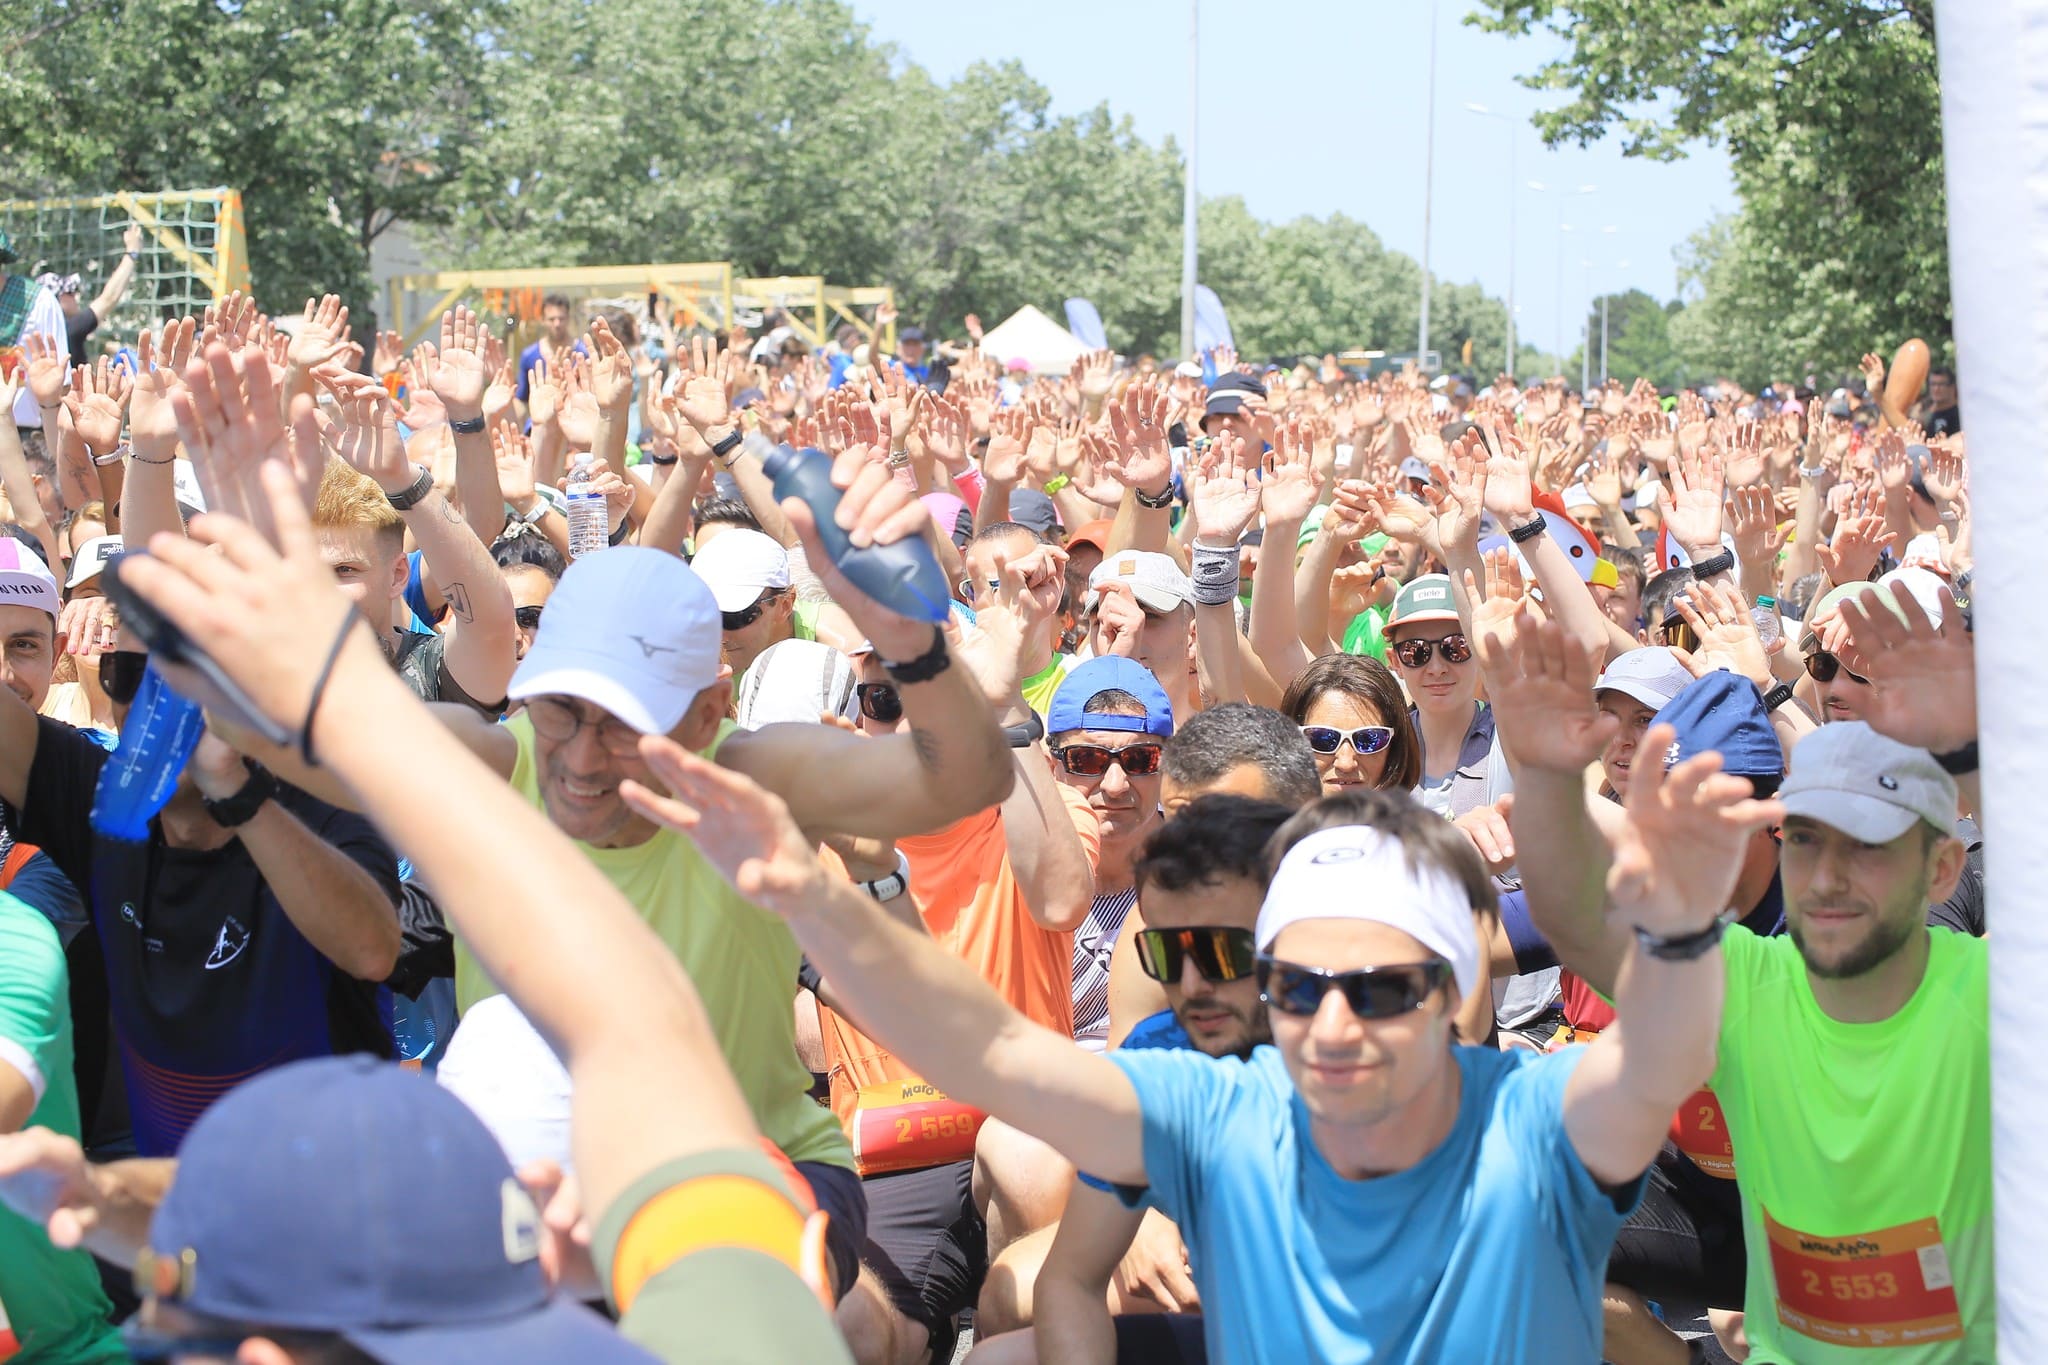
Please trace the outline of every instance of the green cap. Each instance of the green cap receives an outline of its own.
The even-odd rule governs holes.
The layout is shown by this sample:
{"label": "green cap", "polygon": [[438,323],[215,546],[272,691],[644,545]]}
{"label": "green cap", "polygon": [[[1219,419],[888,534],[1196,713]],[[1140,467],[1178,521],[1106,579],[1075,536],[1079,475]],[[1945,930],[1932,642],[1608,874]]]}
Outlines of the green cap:
{"label": "green cap", "polygon": [[1403,625],[1416,623],[1459,620],[1450,578],[1443,574],[1430,574],[1419,577],[1401,588],[1384,628],[1389,632]]}

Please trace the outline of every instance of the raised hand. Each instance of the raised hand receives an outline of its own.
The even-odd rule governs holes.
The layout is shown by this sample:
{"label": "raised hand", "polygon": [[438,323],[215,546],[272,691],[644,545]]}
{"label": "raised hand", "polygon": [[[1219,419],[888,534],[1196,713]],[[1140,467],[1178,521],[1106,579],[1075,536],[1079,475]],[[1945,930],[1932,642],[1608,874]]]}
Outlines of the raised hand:
{"label": "raised hand", "polygon": [[397,414],[385,388],[375,380],[353,375],[329,381],[326,387],[337,397],[340,420],[331,429],[337,453],[354,469],[375,481],[388,494],[405,492],[415,477],[397,428]]}
{"label": "raised hand", "polygon": [[530,439],[509,423],[492,427],[493,454],[500,488],[507,503],[523,511],[529,508],[536,493],[536,478]]}
{"label": "raised hand", "polygon": [[1155,497],[1170,488],[1172,472],[1171,453],[1167,440],[1167,413],[1169,398],[1156,384],[1131,384],[1120,402],[1109,409],[1108,418],[1120,455],[1108,463],[1107,470],[1119,483]]}
{"label": "raised hand", "polygon": [[1069,374],[1079,386],[1084,403],[1091,413],[1099,409],[1108,395],[1113,384],[1115,367],[1114,354],[1107,350],[1095,350],[1085,354],[1074,362]]}
{"label": "raised hand", "polygon": [[288,366],[293,370],[304,373],[330,366],[340,359],[349,336],[348,311],[337,295],[329,294],[318,300],[308,298],[299,327],[287,352]]}
{"label": "raised hand", "polygon": [[118,446],[127,407],[134,384],[125,367],[114,366],[103,355],[93,367],[79,366],[73,373],[71,392],[63,400],[73,427],[94,456],[107,455]]}
{"label": "raised hand", "polygon": [[432,378],[438,369],[438,354],[434,343],[422,341],[415,349],[412,357],[401,364],[400,371],[406,406],[402,415],[405,423],[416,432],[449,423],[450,418],[433,386]]}
{"label": "raised hand", "polygon": [[1726,485],[1738,489],[1762,482],[1765,468],[1765,453],[1762,428],[1757,422],[1741,420],[1733,423],[1722,446],[1722,455]]}
{"label": "raised hand", "polygon": [[1742,593],[1732,586],[1710,581],[1695,583],[1687,593],[1673,600],[1678,613],[1697,635],[1700,643],[1694,655],[1707,671],[1724,668],[1748,678],[1764,691],[1772,685],[1768,657]]}
{"label": "raised hand", "polygon": [[1484,508],[1505,521],[1519,524],[1533,515],[1533,483],[1526,451],[1516,438],[1503,435],[1490,426],[1482,426],[1460,439],[1460,446],[1472,441],[1485,459],[1483,488]]}
{"label": "raised hand", "polygon": [[325,461],[318,439],[310,396],[302,395],[295,403],[294,421],[299,425],[299,439],[292,440],[284,424],[266,360],[252,352],[232,352],[217,342],[192,359],[185,371],[183,388],[170,394],[181,437],[210,508],[247,523],[267,537],[276,533],[272,499],[265,491],[262,468],[274,462],[290,472],[307,509],[314,505]]}
{"label": "raised hand", "polygon": [[633,369],[631,357],[603,318],[599,317],[592,321],[589,333],[591,392],[600,410],[620,419],[630,409],[633,395]]}
{"label": "raised hand", "polygon": [[[1776,498],[1769,489],[1761,486],[1737,488],[1728,499],[1726,513],[1738,560],[1745,564],[1760,564],[1773,561],[1785,542],[1786,534],[1779,527]],[[1754,590],[1763,590],[1764,584],[1748,585]]]}
{"label": "raised hand", "polygon": [[1273,448],[1265,458],[1266,473],[1261,494],[1264,512],[1269,525],[1298,528],[1316,504],[1322,488],[1322,477],[1315,467],[1310,439],[1300,422],[1284,422],[1276,427]]}
{"label": "raised hand", "polygon": [[998,420],[992,425],[982,462],[983,478],[988,485],[1014,487],[1022,477],[1025,463],[1025,453],[1022,433],[1025,429],[1021,414],[1003,414],[1008,420]]}
{"label": "raised hand", "polygon": [[1829,542],[1815,547],[1816,556],[1830,583],[1836,585],[1867,580],[1884,552],[1895,547],[1899,541],[1896,533],[1890,531],[1882,513],[1867,513],[1839,519]]}
{"label": "raised hand", "polygon": [[1666,529],[1695,558],[1719,553],[1723,514],[1723,470],[1719,458],[1707,451],[1694,455],[1679,454],[1669,465],[1665,487],[1658,493],[1658,503]]}
{"label": "raised hand", "polygon": [[[1620,730],[1620,720],[1595,706],[1592,687],[1598,672],[1598,648],[1575,638],[1555,621],[1540,621],[1525,600],[1499,628],[1488,630],[1475,642],[1501,739],[1511,759],[1520,767],[1576,775],[1596,760]],[[1475,587],[1467,575],[1467,593]]]}
{"label": "raised hand", "polygon": [[1441,559],[1456,547],[1476,544],[1482,509],[1492,507],[1495,496],[1495,468],[1509,487],[1500,501],[1524,508],[1519,514],[1496,511],[1496,515],[1527,517],[1530,495],[1528,466],[1519,459],[1519,444],[1502,447],[1497,457],[1490,453],[1481,428],[1465,432],[1433,467],[1436,479],[1423,490],[1434,514],[1429,546]]}
{"label": "raised hand", "polygon": [[380,377],[394,371],[405,354],[402,334],[394,330],[383,330],[376,334],[373,341],[372,372]]}
{"label": "raised hand", "polygon": [[[1858,593],[1841,603],[1837,611],[1847,639],[1843,663],[1871,683],[1861,700],[1864,720],[1875,730],[1899,742],[1942,754],[1958,749],[1978,737],[1973,639],[1947,587],[1938,590],[1939,625],[1903,587],[1892,585]],[[1889,590],[1900,611],[1898,616],[1874,599]]]}
{"label": "raised hand", "polygon": [[1670,725],[1656,725],[1645,735],[1632,768],[1621,827],[1615,839],[1607,886],[1614,913],[1626,923],[1666,937],[1704,930],[1729,904],[1748,838],[1757,830],[1783,819],[1783,809],[1777,802],[1752,799],[1749,780],[1720,772],[1721,754],[1708,750],[1666,769],[1666,759],[1677,734]]}
{"label": "raised hand", "polygon": [[131,439],[139,446],[175,442],[178,436],[177,418],[170,401],[172,393],[182,387],[181,372],[191,359],[196,323],[188,317],[166,323],[157,335],[144,330],[137,339],[138,366],[131,399],[130,422]]}
{"label": "raised hand", "polygon": [[1932,447],[1922,474],[1922,482],[1929,496],[1940,510],[1956,502],[1966,484],[1966,466],[1963,456],[1955,451],[1941,447]]}
{"label": "raised hand", "polygon": [[59,407],[65,396],[70,375],[67,350],[56,338],[40,332],[26,334],[21,341],[28,388],[39,407],[47,411]]}
{"label": "raised hand", "polygon": [[1260,512],[1262,489],[1255,462],[1248,460],[1244,442],[1227,432],[1200,455],[1188,492],[1196,542],[1216,547],[1234,547]]}
{"label": "raised hand", "polygon": [[558,425],[563,391],[555,366],[544,355],[537,360],[530,373],[528,407],[529,416],[535,429]]}
{"label": "raised hand", "polygon": [[1881,357],[1874,353],[1866,353],[1861,357],[1859,368],[1865,378],[1867,387],[1872,401],[1876,401],[1882,392],[1886,376],[1886,366]]}
{"label": "raised hand", "polygon": [[438,354],[432,354],[424,378],[452,420],[470,420],[483,414],[490,377],[483,353],[487,334],[474,313],[463,305],[443,313]]}

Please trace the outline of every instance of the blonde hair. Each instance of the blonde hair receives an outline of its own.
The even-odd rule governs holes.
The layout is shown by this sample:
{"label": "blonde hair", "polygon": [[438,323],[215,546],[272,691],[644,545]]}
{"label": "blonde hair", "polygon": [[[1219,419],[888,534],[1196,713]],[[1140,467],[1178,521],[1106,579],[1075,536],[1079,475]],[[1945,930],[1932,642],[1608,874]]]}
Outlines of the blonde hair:
{"label": "blonde hair", "polygon": [[368,530],[390,546],[388,557],[394,558],[404,550],[404,522],[378,484],[337,457],[331,457],[323,473],[312,515],[314,528],[330,530]]}

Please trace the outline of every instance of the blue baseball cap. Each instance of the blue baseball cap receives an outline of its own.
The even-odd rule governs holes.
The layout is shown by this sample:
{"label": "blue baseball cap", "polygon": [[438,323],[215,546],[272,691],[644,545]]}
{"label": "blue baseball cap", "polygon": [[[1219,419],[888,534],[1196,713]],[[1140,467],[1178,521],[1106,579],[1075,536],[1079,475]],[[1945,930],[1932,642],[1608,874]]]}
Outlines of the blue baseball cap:
{"label": "blue baseball cap", "polygon": [[193,1125],[180,1151],[177,1177],[151,1223],[149,1249],[165,1273],[156,1296],[207,1317],[284,1329],[335,1333],[377,1360],[397,1365],[488,1365],[495,1362],[649,1362],[656,1358],[617,1335],[601,1317],[552,1292],[540,1266],[540,1215],[490,1131],[462,1101],[419,1073],[359,1055],[302,1061],[266,1072],[223,1097]]}
{"label": "blue baseball cap", "polygon": [[[1170,701],[1159,682],[1146,667],[1127,657],[1111,655],[1087,659],[1070,671],[1054,693],[1045,719],[1050,735],[1079,730],[1143,733],[1168,738],[1174,733]],[[1099,693],[1118,689],[1139,699],[1145,707],[1144,716],[1116,715],[1087,712],[1084,707]]]}
{"label": "blue baseball cap", "polygon": [[1725,670],[1716,670],[1691,682],[1655,714],[1654,723],[1672,725],[1677,734],[1666,763],[1672,765],[1711,750],[1720,752],[1725,773],[1754,778],[1782,778],[1786,769],[1784,752],[1755,684],[1747,678]]}

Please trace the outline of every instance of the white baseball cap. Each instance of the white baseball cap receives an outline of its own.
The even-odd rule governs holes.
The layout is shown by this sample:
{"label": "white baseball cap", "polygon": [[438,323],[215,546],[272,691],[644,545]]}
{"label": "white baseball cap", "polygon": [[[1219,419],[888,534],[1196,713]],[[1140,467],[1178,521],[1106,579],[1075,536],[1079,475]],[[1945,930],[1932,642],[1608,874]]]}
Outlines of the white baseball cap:
{"label": "white baseball cap", "polygon": [[189,461],[181,459],[175,461],[173,475],[175,502],[195,514],[207,512],[208,508],[204,494],[193,467]]}
{"label": "white baseball cap", "polygon": [[696,695],[719,679],[722,635],[717,603],[699,576],[678,557],[653,547],[619,546],[576,559],[555,587],[533,645],[512,679],[508,694],[514,701],[545,695],[570,695],[602,708],[644,734],[666,734],[680,722]]}
{"label": "white baseball cap", "polygon": [[0,535],[0,604],[32,607],[46,612],[54,619],[60,614],[61,603],[55,576],[36,552],[11,535]]}
{"label": "white baseball cap", "polygon": [[1090,575],[1088,605],[1093,606],[1106,582],[1128,583],[1139,605],[1153,612],[1168,613],[1193,600],[1192,584],[1187,576],[1171,558],[1163,553],[1131,550],[1120,552],[1104,559]]}
{"label": "white baseball cap", "polygon": [[1348,919],[1382,923],[1411,935],[1450,965],[1462,996],[1469,998],[1481,985],[1478,944],[1471,900],[1457,879],[1444,869],[1415,866],[1398,839],[1372,826],[1340,826],[1312,833],[1286,852],[1270,884],[1256,923],[1255,939],[1260,952],[1269,951],[1285,927],[1309,919]]}
{"label": "white baseball cap", "polygon": [[720,612],[740,612],[755,604],[764,590],[789,588],[791,581],[788,551],[780,543],[763,533],[743,528],[730,528],[711,539],[690,562],[690,566],[711,591]]}
{"label": "white baseball cap", "polygon": [[500,994],[479,1001],[465,1013],[434,1076],[441,1086],[466,1103],[498,1141],[514,1169],[541,1158],[554,1161],[566,1172],[574,1170],[570,1140],[572,1087],[570,1076],[556,1053],[509,997]]}
{"label": "white baseball cap", "polygon": [[107,563],[124,552],[124,541],[118,534],[93,538],[83,543],[76,552],[65,585],[66,590],[76,589],[82,584],[99,576]]}
{"label": "white baseball cap", "polygon": [[1952,832],[1957,814],[1957,790],[1953,779],[1928,752],[1884,737],[1859,720],[1825,725],[1799,739],[1778,797],[1788,815],[1810,818],[1868,844],[1886,843],[1901,836],[1922,820],[1944,834]]}
{"label": "white baseball cap", "polygon": [[1614,658],[1596,680],[1593,691],[1619,691],[1653,710],[1660,710],[1687,688],[1695,678],[1667,646],[1649,646],[1628,651]]}

